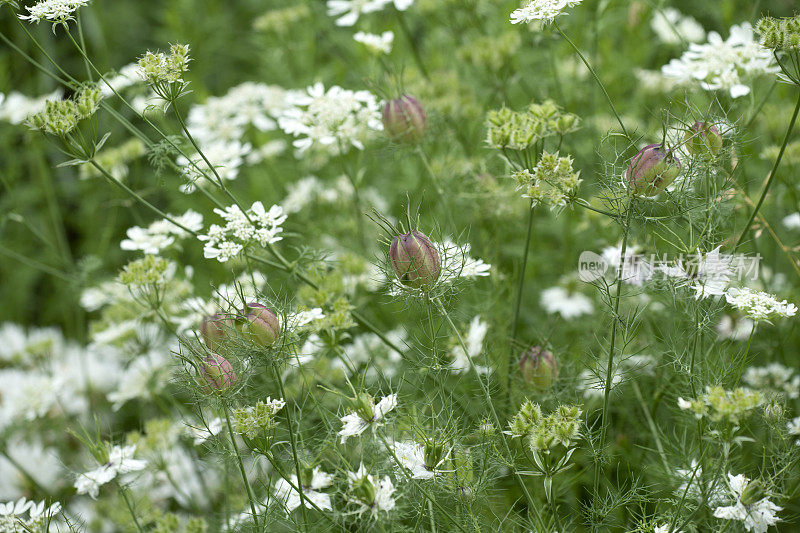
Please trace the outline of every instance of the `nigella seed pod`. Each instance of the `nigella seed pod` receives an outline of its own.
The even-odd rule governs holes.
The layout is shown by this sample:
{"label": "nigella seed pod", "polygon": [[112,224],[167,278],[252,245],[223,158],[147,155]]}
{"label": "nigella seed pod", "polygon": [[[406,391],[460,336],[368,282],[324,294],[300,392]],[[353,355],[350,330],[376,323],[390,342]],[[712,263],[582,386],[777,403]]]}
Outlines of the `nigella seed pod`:
{"label": "nigella seed pod", "polygon": [[433,244],[425,235],[413,229],[410,233],[397,235],[391,244],[389,254],[393,270],[401,283],[409,287],[427,289],[433,286],[441,272],[440,256]]}
{"label": "nigella seed pod", "polygon": [[388,101],[384,105],[382,113],[382,122],[386,133],[393,141],[407,143],[416,143],[423,137],[427,126],[427,117],[424,108],[416,98],[408,95],[403,95],[398,98]]}
{"label": "nigella seed pod", "polygon": [[722,148],[723,140],[719,130],[715,125],[704,122],[697,122],[685,132],[685,141],[687,150],[693,155],[697,156],[709,152],[714,155],[718,154]]}
{"label": "nigella seed pod", "polygon": [[669,152],[665,153],[661,144],[651,144],[640,150],[631,160],[626,172],[627,183],[633,194],[651,197],[661,192],[674,181],[681,171],[680,160]]}
{"label": "nigella seed pod", "polygon": [[520,369],[523,380],[537,390],[546,390],[550,388],[558,376],[559,370],[555,356],[550,352],[538,346],[534,346],[524,353],[520,361]]}
{"label": "nigella seed pod", "polygon": [[200,364],[200,370],[203,377],[210,388],[214,390],[225,390],[236,382],[236,375],[230,362],[222,356],[216,354],[212,354],[204,359]]}
{"label": "nigella seed pod", "polygon": [[210,316],[205,317],[201,323],[200,328],[200,333],[206,345],[213,350],[218,349],[228,332],[233,326],[233,320],[217,313]]}
{"label": "nigella seed pod", "polygon": [[262,304],[251,302],[246,304],[242,312],[241,323],[241,328],[243,332],[249,334],[254,341],[263,346],[268,346],[274,343],[281,331],[280,321],[274,312]]}

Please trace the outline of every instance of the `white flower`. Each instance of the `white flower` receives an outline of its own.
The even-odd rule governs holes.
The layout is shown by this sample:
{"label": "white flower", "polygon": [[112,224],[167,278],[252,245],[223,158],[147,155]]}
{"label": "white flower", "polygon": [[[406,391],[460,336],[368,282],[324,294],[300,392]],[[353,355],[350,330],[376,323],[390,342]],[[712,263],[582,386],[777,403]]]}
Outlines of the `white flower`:
{"label": "white flower", "polygon": [[360,495],[348,496],[348,499],[358,506],[357,513],[362,514],[369,510],[373,516],[377,515],[379,511],[389,511],[395,508],[395,501],[394,496],[395,488],[389,476],[385,476],[377,481],[374,476],[367,474],[365,467],[362,463],[356,472],[348,472],[349,487],[351,491],[363,484],[367,484],[371,486],[374,491],[374,499],[371,501],[364,501]]}
{"label": "white flower", "polygon": [[665,524],[658,526],[654,527],[653,533],[683,533],[681,532],[683,531],[670,529],[669,523],[665,523]]}
{"label": "white flower", "polygon": [[471,250],[471,244],[459,245],[447,238],[442,244],[434,243],[442,258],[442,275],[448,279],[462,278],[471,279],[477,277],[487,277],[490,275],[491,265],[486,263],[482,260],[473,258],[469,255]]}
{"label": "white flower", "polygon": [[[136,226],[128,229],[126,233],[128,238],[121,241],[120,246],[122,250],[140,250],[146,254],[155,255],[174,244],[177,238],[182,238],[188,235],[187,231],[166,219],[153,222],[147,229]],[[170,219],[192,231],[199,231],[202,227],[203,219],[202,215],[190,209],[181,216],[169,215]]]}
{"label": "white flower", "polygon": [[706,34],[702,26],[691,16],[684,15],[676,9],[671,7],[667,7],[662,10],[657,10],[651,22],[651,27],[661,41],[668,44],[679,44],[684,41],[693,42],[700,42],[706,38]]}
{"label": "white flower", "polygon": [[782,219],[782,223],[786,229],[800,229],[800,212],[796,212],[787,216]]}
{"label": "white flower", "polygon": [[[230,181],[238,177],[240,167],[244,164],[246,156],[251,152],[252,146],[248,143],[243,143],[238,140],[226,141],[216,140],[202,147],[202,154],[196,153],[187,158],[182,156],[177,159],[177,164],[182,167],[183,176],[188,182],[181,187],[182,192],[187,193],[193,192],[197,186],[206,186],[210,180],[216,180],[216,176],[223,180]],[[206,159],[212,164],[210,168]]]}
{"label": "white flower", "polygon": [[540,299],[540,303],[547,313],[551,314],[558,313],[565,319],[571,319],[586,314],[591,314],[594,310],[591,299],[581,293],[575,292],[571,292],[567,289],[559,286],[555,286],[542,291]]}
{"label": "white flower", "polygon": [[[703,469],[698,464],[697,460],[692,460],[690,467],[685,469],[681,468],[676,469],[675,475],[681,482],[675,492],[676,495],[679,499],[684,497],[701,502],[705,496],[701,486],[703,477]],[[714,480],[709,479],[706,484],[706,488],[705,492],[708,496],[708,504],[711,506],[717,505],[723,501],[724,497],[724,489],[714,482]]]}
{"label": "white flower", "polygon": [[370,425],[377,424],[385,415],[396,407],[397,403],[397,394],[391,394],[382,398],[377,404],[373,404],[368,408],[364,406],[363,412],[357,411],[340,418],[343,426],[338,434],[341,436],[341,443],[345,443],[348,437],[362,434]]}
{"label": "white flower", "polygon": [[394,38],[394,33],[390,31],[386,31],[379,35],[362,32],[357,32],[353,37],[355,41],[364,44],[367,48],[376,53],[389,54],[391,51]]}
{"label": "white flower", "polygon": [[728,474],[728,486],[730,490],[730,494],[734,499],[733,505],[717,507],[714,512],[714,517],[730,520],[742,521],[746,530],[758,533],[766,533],[769,526],[776,525],[779,520],[776,513],[782,509],[765,497],[755,502],[743,502],[742,497],[750,482],[751,481],[742,474],[735,476]]}
{"label": "white flower", "polygon": [[431,479],[437,474],[442,474],[438,468],[445,460],[448,454],[444,454],[437,464],[426,465],[425,454],[425,450],[423,446],[413,441],[402,441],[393,444],[393,451],[402,468],[409,470],[410,474],[413,479]]}
{"label": "white flower", "polygon": [[673,59],[669,64],[662,66],[662,73],[667,77],[672,78],[683,84],[698,84],[703,90],[727,90],[733,99],[750,93],[750,87],[744,83],[744,78],[767,73],[777,73],[780,69],[774,65],[771,51],[761,46],[754,38],[752,26],[746,22],[738,26],[731,26],[729,39],[723,41],[718,33],[712,31],[708,35],[708,41],[705,45],[692,43],[680,59]]}
{"label": "white flower", "polygon": [[267,246],[283,239],[281,235],[283,230],[281,226],[287,217],[280,206],[274,205],[267,211],[261,202],[257,201],[245,213],[236,205],[228,206],[224,210],[215,208],[214,212],[224,219],[226,223],[225,227],[213,224],[209,227],[205,235],[199,235],[198,239],[205,242],[204,249],[204,257],[216,259],[220,262],[225,262],[236,256],[248,246],[254,245]]}
{"label": "white flower", "polygon": [[762,391],[784,393],[789,399],[797,399],[800,395],[800,375],[795,375],[794,370],[778,363],[772,363],[763,367],[752,367],[748,368],[743,377],[743,381],[751,387]]}
{"label": "white flower", "polygon": [[661,265],[657,269],[670,277],[685,279],[686,283],[694,282],[691,288],[695,290],[695,299],[703,299],[710,296],[719,296],[725,294],[731,279],[735,274],[733,266],[734,256],[720,253],[721,245],[704,255],[698,253],[691,261],[691,275],[680,263],[673,266]]}
{"label": "white flower", "polygon": [[797,417],[786,423],[787,428],[787,432],[791,435],[796,435],[800,436],[800,417]]}
{"label": "white flower", "polygon": [[348,150],[350,146],[360,149],[364,149],[364,143],[374,136],[375,132],[383,130],[377,97],[367,91],[350,91],[337,86],[326,89],[320,82],[307,88],[305,93],[292,96],[289,107],[278,117],[278,124],[283,131],[298,138],[293,143],[301,154],[313,146],[332,156]]}
{"label": "white flower", "polygon": [[[339,17],[336,21],[336,26],[343,26],[347,27],[352,26],[356,23],[361,14],[365,14],[382,10],[387,5],[392,2],[389,0],[327,0],[328,15],[332,17]],[[395,0],[395,4],[410,5],[414,0]]]}
{"label": "white flower", "polygon": [[308,508],[313,508],[314,505],[323,510],[332,510],[331,506],[330,495],[318,491],[330,486],[332,482],[332,476],[322,471],[319,467],[315,467],[312,472],[312,477],[309,485],[300,487],[303,492],[303,499],[294,487],[298,486],[297,475],[291,475],[291,483],[285,479],[282,478],[277,481],[274,489],[276,498],[282,501],[288,514],[301,505],[301,501]]}
{"label": "white flower", "polygon": [[110,450],[107,463],[94,470],[79,475],[76,480],[75,484],[78,494],[89,494],[92,498],[96,498],[99,492],[99,487],[114,479],[119,475],[131,472],[143,470],[146,466],[147,462],[143,460],[138,460],[133,458],[136,449],[136,445],[132,445],[124,447],[116,445]]}
{"label": "white flower", "polygon": [[208,422],[207,425],[199,427],[187,426],[187,432],[193,439],[193,444],[198,445],[203,443],[211,437],[221,433],[223,426],[223,422],[221,418],[217,417]]}
{"label": "white flower", "polygon": [[79,8],[88,4],[90,0],[42,0],[32,6],[26,6],[29,15],[19,15],[19,19],[37,23],[44,20],[56,23],[64,22],[72,19],[73,13]]}
{"label": "white flower", "polygon": [[748,339],[753,329],[754,322],[750,319],[746,317],[738,318],[734,318],[728,315],[724,315],[721,319],[719,324],[715,328],[720,338],[725,339],[729,339],[737,341],[744,341]]}
{"label": "white flower", "polygon": [[510,22],[514,24],[531,22],[535,20],[540,20],[544,22],[551,22],[567,8],[580,4],[581,0],[527,0],[526,4],[522,7],[512,12],[510,16]]}
{"label": "white flower", "polygon": [[622,248],[621,244],[617,246],[608,246],[602,251],[602,256],[610,271],[618,275],[620,280],[635,286],[642,286],[644,283],[652,278],[653,270],[652,265],[637,251],[637,247],[629,245],[626,249],[624,263],[620,270],[621,252]]}
{"label": "white flower", "polygon": [[774,295],[761,291],[757,291],[747,288],[731,288],[725,294],[728,303],[738,309],[746,313],[749,318],[756,322],[764,320],[768,320],[774,317],[791,317],[796,315],[798,309],[795,305],[784,300],[778,300]]}
{"label": "white flower", "polygon": [[48,526],[52,518],[61,511],[61,505],[57,502],[45,507],[44,500],[38,503],[21,498],[15,502],[11,501],[4,503],[0,503],[0,532],[19,533],[34,531],[46,531],[51,529]]}
{"label": "white flower", "polygon": [[[450,352],[451,361],[449,367],[453,373],[467,373],[470,369],[470,360],[480,356],[483,349],[483,344],[488,328],[488,324],[482,320],[480,316],[475,316],[471,322],[466,336],[465,343],[468,353],[465,353],[459,342],[455,343]],[[489,372],[489,368],[483,366],[475,365],[478,372],[484,374]]]}

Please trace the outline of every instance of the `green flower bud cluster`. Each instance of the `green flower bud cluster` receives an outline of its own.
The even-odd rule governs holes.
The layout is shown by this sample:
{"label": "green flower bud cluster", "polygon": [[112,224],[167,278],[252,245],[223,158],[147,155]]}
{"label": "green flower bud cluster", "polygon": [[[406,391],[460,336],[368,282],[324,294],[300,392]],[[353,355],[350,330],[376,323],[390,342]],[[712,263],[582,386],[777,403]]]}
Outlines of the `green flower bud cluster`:
{"label": "green flower bud cluster", "polygon": [[170,262],[162,258],[152,255],[147,255],[143,258],[129,262],[123,269],[119,276],[119,281],[127,286],[139,288],[154,286],[163,286],[166,282],[168,278],[168,271],[170,267]]}
{"label": "green flower bud cluster", "polygon": [[[112,176],[118,180],[122,180],[128,176],[128,164],[134,160],[146,154],[146,148],[142,141],[136,138],[132,138],[121,145],[102,149],[95,155],[95,159],[99,167],[107,169]],[[103,175],[92,165],[87,164],[80,166],[80,179],[86,179],[100,177]]]}
{"label": "green flower bud cluster", "polygon": [[531,199],[534,205],[544,203],[554,207],[564,205],[573,199],[582,180],[578,178],[581,172],[576,172],[572,166],[573,160],[570,156],[562,157],[557,153],[553,154],[545,151],[532,172],[526,169],[515,172],[512,176],[517,183],[517,190],[523,190],[522,196]]}
{"label": "green flower bud cluster", "polygon": [[513,31],[508,31],[498,35],[492,35],[480,36],[458,50],[458,55],[465,61],[475,65],[481,66],[490,71],[497,71],[503,68],[518,50],[521,44],[521,38],[519,32]]}
{"label": "green flower bud cluster", "polygon": [[739,388],[732,390],[726,390],[719,386],[707,387],[707,392],[696,399],[690,400],[678,399],[678,404],[681,409],[693,411],[697,419],[706,417],[715,422],[725,422],[738,426],[741,419],[749,415],[753,409],[759,406],[765,400],[760,392],[744,388]]}
{"label": "green flower bud cluster", "polygon": [[140,75],[150,84],[181,82],[183,74],[188,70],[189,56],[189,46],[180,44],[172,44],[169,55],[161,52],[156,53],[148,51],[138,61]]}
{"label": "green flower bud cluster", "polygon": [[579,437],[582,423],[580,419],[582,411],[578,406],[561,405],[550,415],[544,416],[539,405],[527,400],[510,424],[510,431],[513,437],[527,437],[529,446],[533,452],[539,452],[548,453],[560,445],[569,449]]}
{"label": "green flower bud cluster", "polygon": [[303,4],[280,9],[276,9],[268,11],[257,17],[253,22],[253,29],[257,31],[283,33],[289,30],[290,25],[296,23],[310,15],[310,10],[307,5]]}
{"label": "green flower bud cluster", "polygon": [[491,147],[499,149],[526,150],[543,138],[554,135],[563,135],[577,129],[579,125],[579,119],[576,115],[564,112],[550,99],[541,104],[532,103],[525,112],[517,112],[505,107],[498,110],[492,110],[487,115],[487,142]]}
{"label": "green flower bud cluster", "polygon": [[87,84],[82,87],[72,99],[46,101],[44,109],[29,118],[28,123],[32,128],[51,134],[63,137],[75,129],[80,121],[90,117],[97,111],[102,96],[100,88],[97,84]]}
{"label": "green flower bud cluster", "polygon": [[235,430],[239,433],[253,439],[274,428],[276,424],[275,419],[275,414],[285,406],[285,401],[278,399],[273,400],[268,397],[266,402],[260,401],[253,406],[241,408],[233,410],[234,424]]}
{"label": "green flower bud cluster", "polygon": [[763,17],[757,24],[756,29],[761,37],[761,44],[765,47],[775,50],[790,51],[797,51],[800,47],[800,16],[796,16],[789,18],[783,18]]}

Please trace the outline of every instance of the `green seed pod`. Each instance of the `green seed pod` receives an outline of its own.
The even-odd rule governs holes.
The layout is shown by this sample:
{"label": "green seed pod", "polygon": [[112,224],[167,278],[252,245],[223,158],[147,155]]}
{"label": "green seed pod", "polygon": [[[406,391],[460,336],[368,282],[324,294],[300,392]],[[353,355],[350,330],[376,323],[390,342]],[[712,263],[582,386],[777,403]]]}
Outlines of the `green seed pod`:
{"label": "green seed pod", "polygon": [[418,100],[408,94],[384,103],[382,114],[382,122],[386,133],[393,141],[407,143],[416,143],[423,137],[427,126],[427,117],[424,108]]}
{"label": "green seed pod", "polygon": [[550,352],[538,346],[534,346],[524,353],[520,361],[520,369],[523,380],[535,389],[541,391],[549,389],[557,378],[559,372],[557,362],[554,355]]}
{"label": "green seed pod", "polygon": [[247,303],[240,318],[241,328],[242,332],[248,334],[257,343],[265,347],[274,343],[281,331],[281,326],[278,317],[267,307],[258,303],[252,302]]}
{"label": "green seed pod", "polygon": [[409,287],[427,289],[433,286],[440,274],[441,267],[439,254],[433,244],[425,235],[413,229],[410,233],[397,235],[391,244],[389,254],[392,267],[397,277],[401,283]]}
{"label": "green seed pod", "polygon": [[222,356],[216,354],[212,354],[204,359],[201,363],[200,367],[201,373],[208,386],[213,390],[223,390],[228,388],[236,382],[236,375],[230,362]]}
{"label": "green seed pod", "polygon": [[633,194],[650,197],[655,196],[672,183],[681,171],[681,165],[679,159],[668,152],[664,152],[661,144],[651,144],[639,151],[631,160],[626,172],[627,183]]}
{"label": "green seed pod", "polygon": [[693,155],[697,156],[708,153],[716,155],[722,150],[723,140],[718,128],[715,125],[704,122],[697,122],[685,132],[685,141],[687,150]]}

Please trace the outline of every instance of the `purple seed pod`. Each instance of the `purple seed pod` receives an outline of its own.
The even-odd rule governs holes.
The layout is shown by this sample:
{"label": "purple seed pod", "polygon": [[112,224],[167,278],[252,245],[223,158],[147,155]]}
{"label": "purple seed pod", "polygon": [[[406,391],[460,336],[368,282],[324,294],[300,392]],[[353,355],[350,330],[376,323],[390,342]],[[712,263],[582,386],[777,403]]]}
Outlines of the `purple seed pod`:
{"label": "purple seed pod", "polygon": [[244,333],[248,333],[254,341],[263,346],[268,346],[274,343],[281,331],[280,321],[274,312],[264,305],[255,302],[251,302],[246,304],[242,312],[241,321],[242,323],[241,328]]}
{"label": "purple seed pod", "polygon": [[234,324],[232,319],[223,315],[215,314],[204,318],[200,326],[200,333],[206,345],[215,351],[222,343]]}
{"label": "purple seed pod", "polygon": [[230,362],[222,356],[215,354],[211,354],[202,361],[200,367],[202,376],[210,388],[214,390],[221,390],[226,389],[236,382],[236,375]]}
{"label": "purple seed pod", "polygon": [[685,132],[685,144],[688,151],[693,155],[697,156],[709,152],[714,155],[718,154],[722,148],[723,144],[723,139],[719,130],[716,125],[703,122],[697,122]]}
{"label": "purple seed pod", "polygon": [[396,142],[411,143],[416,143],[423,137],[427,126],[427,119],[425,111],[420,102],[412,96],[403,95],[398,98],[387,101],[384,105],[382,113],[382,122],[387,135]]}
{"label": "purple seed pod", "polygon": [[665,153],[661,144],[651,144],[640,150],[631,160],[626,172],[627,183],[633,194],[651,197],[661,192],[674,181],[681,171],[680,160],[669,152]]}
{"label": "purple seed pod", "polygon": [[538,390],[545,390],[549,389],[557,378],[559,373],[557,362],[555,356],[550,352],[539,346],[533,346],[523,354],[520,363],[520,368],[521,374],[526,383]]}
{"label": "purple seed pod", "polygon": [[427,289],[433,286],[441,272],[440,256],[434,245],[425,235],[413,229],[410,233],[397,235],[391,244],[389,254],[392,267],[397,277],[401,283],[409,287]]}

